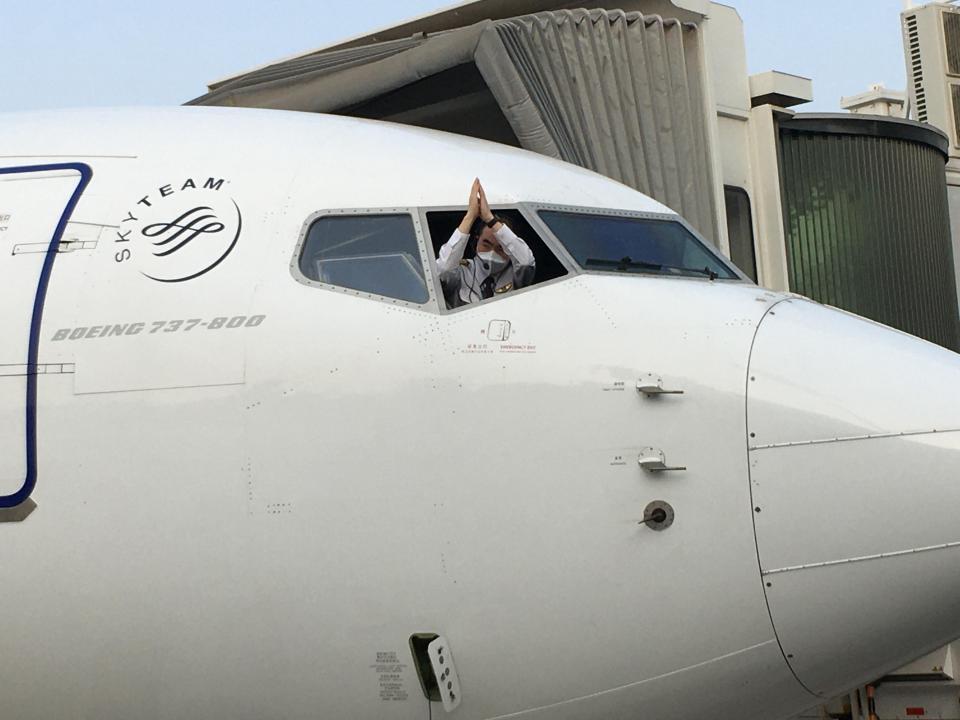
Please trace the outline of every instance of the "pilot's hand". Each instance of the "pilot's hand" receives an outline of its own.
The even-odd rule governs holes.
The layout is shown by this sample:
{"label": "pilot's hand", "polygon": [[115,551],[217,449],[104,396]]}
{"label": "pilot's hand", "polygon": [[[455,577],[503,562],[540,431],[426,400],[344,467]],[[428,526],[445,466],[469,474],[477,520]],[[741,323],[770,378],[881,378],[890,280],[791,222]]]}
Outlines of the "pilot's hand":
{"label": "pilot's hand", "polygon": [[482,220],[487,223],[491,221],[494,217],[494,216],[489,206],[482,184],[477,180],[478,191],[479,195],[479,214]]}
{"label": "pilot's hand", "polygon": [[468,202],[467,212],[458,228],[459,232],[465,235],[469,235],[473,225],[480,213],[480,184],[479,179],[475,179],[472,185]]}
{"label": "pilot's hand", "polygon": [[473,219],[476,219],[480,213],[480,201],[482,190],[479,179],[478,178],[474,180],[472,185],[469,198],[467,215]]}

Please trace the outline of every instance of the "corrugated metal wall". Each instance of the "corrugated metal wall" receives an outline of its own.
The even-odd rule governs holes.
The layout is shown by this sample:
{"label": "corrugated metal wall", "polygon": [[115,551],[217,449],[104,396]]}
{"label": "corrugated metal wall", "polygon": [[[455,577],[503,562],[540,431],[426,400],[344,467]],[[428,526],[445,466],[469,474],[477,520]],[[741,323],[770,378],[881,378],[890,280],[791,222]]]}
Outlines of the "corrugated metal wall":
{"label": "corrugated metal wall", "polygon": [[960,331],[943,155],[930,145],[906,139],[853,134],[834,134],[800,130],[793,121],[781,129],[783,205],[791,290],[819,301],[859,314],[955,350],[960,350]]}

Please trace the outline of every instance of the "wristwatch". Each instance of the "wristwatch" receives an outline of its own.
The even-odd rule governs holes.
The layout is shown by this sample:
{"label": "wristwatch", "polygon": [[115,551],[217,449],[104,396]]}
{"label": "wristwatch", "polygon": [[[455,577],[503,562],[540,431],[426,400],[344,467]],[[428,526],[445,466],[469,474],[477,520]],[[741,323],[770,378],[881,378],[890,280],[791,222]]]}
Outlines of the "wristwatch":
{"label": "wristwatch", "polygon": [[485,221],[485,225],[489,228],[493,229],[500,221],[495,215],[491,220],[487,221]]}

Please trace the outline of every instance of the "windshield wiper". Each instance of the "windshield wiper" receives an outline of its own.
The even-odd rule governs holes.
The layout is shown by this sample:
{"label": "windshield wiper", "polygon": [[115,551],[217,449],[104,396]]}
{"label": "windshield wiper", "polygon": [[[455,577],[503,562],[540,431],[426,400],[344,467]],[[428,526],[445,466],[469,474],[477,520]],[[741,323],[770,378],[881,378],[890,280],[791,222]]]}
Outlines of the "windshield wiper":
{"label": "windshield wiper", "polygon": [[708,267],[705,267],[701,269],[687,268],[676,268],[676,269],[693,273],[701,274],[707,277],[712,281],[717,279],[719,275]]}
{"label": "windshield wiper", "polygon": [[642,261],[634,261],[629,257],[625,257],[618,261],[613,260],[589,258],[584,261],[584,266],[589,267],[608,268],[623,272],[629,269],[643,269],[659,271],[663,269],[664,265]]}
{"label": "windshield wiper", "polygon": [[633,269],[649,270],[659,272],[665,270],[674,270],[683,272],[700,274],[707,277],[712,281],[719,277],[717,273],[707,267],[701,269],[654,263],[646,261],[636,261],[628,256],[618,261],[603,259],[589,258],[584,261],[584,267],[608,268],[621,272]]}

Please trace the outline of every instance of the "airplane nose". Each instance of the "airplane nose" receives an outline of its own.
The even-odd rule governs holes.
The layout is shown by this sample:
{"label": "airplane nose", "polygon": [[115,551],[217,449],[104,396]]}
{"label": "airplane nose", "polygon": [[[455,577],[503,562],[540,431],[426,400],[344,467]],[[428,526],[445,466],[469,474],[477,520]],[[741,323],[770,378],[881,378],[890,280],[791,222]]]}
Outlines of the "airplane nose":
{"label": "airplane nose", "polygon": [[813,693],[828,696],[871,681],[960,635],[960,355],[878,324],[801,299],[790,299],[775,305],[763,320],[754,339],[747,380],[747,424],[751,486],[758,553],[769,610],[782,650],[796,677]]}

